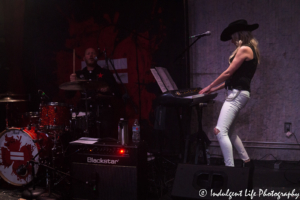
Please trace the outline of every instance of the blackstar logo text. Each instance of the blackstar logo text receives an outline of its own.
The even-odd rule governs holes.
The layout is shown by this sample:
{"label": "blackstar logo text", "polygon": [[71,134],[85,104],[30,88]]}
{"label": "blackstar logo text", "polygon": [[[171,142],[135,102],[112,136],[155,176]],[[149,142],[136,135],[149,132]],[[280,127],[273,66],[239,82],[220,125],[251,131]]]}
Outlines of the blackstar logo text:
{"label": "blackstar logo text", "polygon": [[114,165],[118,163],[116,162],[119,162],[119,158],[118,160],[105,159],[99,158],[100,159],[95,159],[92,157],[87,157],[87,162],[90,163],[105,164],[110,164]]}

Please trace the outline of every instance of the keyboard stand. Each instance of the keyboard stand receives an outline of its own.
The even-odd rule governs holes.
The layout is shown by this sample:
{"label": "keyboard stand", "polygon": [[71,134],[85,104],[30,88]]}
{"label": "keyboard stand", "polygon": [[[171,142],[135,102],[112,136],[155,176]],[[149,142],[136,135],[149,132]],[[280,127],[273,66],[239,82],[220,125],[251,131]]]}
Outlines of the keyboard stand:
{"label": "keyboard stand", "polygon": [[[210,94],[206,95],[200,94],[194,94],[194,91],[187,93],[181,94],[180,92],[173,90],[175,91],[170,91],[165,93],[161,95],[156,99],[157,105],[161,105],[169,107],[174,107],[177,111],[179,120],[180,136],[180,145],[179,149],[180,153],[180,158],[182,159],[183,163],[187,163],[190,149],[189,149],[191,141],[197,141],[197,146],[196,155],[197,157],[194,162],[198,162],[199,151],[199,147],[202,146],[203,154],[205,162],[207,164],[206,151],[206,147],[210,142],[207,136],[204,132],[202,128],[202,108],[209,102],[217,96],[217,93]],[[191,134],[191,119],[192,109],[196,106],[198,117],[198,132],[195,134]],[[162,119],[159,116],[158,119]],[[161,127],[160,125],[155,127]]]}
{"label": "keyboard stand", "polygon": [[202,147],[201,149],[202,149],[204,161],[204,164],[209,164],[206,152],[207,148],[210,144],[211,142],[207,136],[207,134],[203,131],[202,126],[202,108],[206,106],[199,106],[195,109],[197,109],[198,120],[198,124],[197,141],[196,149],[195,160],[195,164],[198,164],[198,161],[200,150],[199,148]]}
{"label": "keyboard stand", "polygon": [[202,108],[205,106],[195,105],[197,113],[198,121],[198,132],[194,135],[191,134],[191,130],[190,126],[192,111],[193,106],[182,108],[186,111],[183,115],[182,123],[186,128],[184,132],[181,132],[181,134],[184,138],[183,157],[183,163],[187,163],[190,152],[190,146],[191,142],[196,140],[196,150],[194,163],[198,165],[198,159],[200,152],[200,146],[203,153],[204,163],[205,164],[207,164],[206,147],[211,143],[205,132],[203,131],[202,126]]}

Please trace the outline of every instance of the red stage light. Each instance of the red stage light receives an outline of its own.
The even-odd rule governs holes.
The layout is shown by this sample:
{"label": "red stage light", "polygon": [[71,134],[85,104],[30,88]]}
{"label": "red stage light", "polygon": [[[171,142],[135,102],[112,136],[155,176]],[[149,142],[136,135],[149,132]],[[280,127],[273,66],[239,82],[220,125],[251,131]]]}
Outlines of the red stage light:
{"label": "red stage light", "polygon": [[120,149],[119,152],[120,154],[124,154],[125,152],[125,150],[124,149]]}

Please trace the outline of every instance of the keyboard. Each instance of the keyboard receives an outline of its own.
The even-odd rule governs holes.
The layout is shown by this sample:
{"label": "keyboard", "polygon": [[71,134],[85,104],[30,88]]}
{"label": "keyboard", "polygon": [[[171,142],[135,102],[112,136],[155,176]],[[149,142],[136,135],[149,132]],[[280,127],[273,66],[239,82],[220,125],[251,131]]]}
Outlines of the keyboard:
{"label": "keyboard", "polygon": [[214,99],[218,94],[217,93],[211,94],[201,94],[197,93],[203,88],[190,88],[192,89],[180,90],[175,90],[164,93],[157,98],[157,100],[160,105],[171,106],[192,106],[201,103],[206,103],[210,100]]}

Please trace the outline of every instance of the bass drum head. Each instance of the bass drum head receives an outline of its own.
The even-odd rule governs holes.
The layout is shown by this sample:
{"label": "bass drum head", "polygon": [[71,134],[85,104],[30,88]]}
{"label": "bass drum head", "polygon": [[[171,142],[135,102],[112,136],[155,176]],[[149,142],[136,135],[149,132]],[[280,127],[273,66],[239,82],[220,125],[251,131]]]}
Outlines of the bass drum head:
{"label": "bass drum head", "polygon": [[[17,173],[17,169],[22,165],[26,166],[27,162],[31,160],[38,152],[39,150],[38,146],[34,143],[32,139],[35,139],[33,131],[24,130],[16,128],[12,128],[2,132],[0,135],[0,175],[4,180],[13,185],[20,186],[24,185],[28,183],[32,180],[32,165],[28,165],[27,170],[25,176],[24,174],[20,175]],[[37,173],[38,169],[38,165],[34,165],[35,173]],[[40,156],[36,156],[34,161],[38,162]]]}

